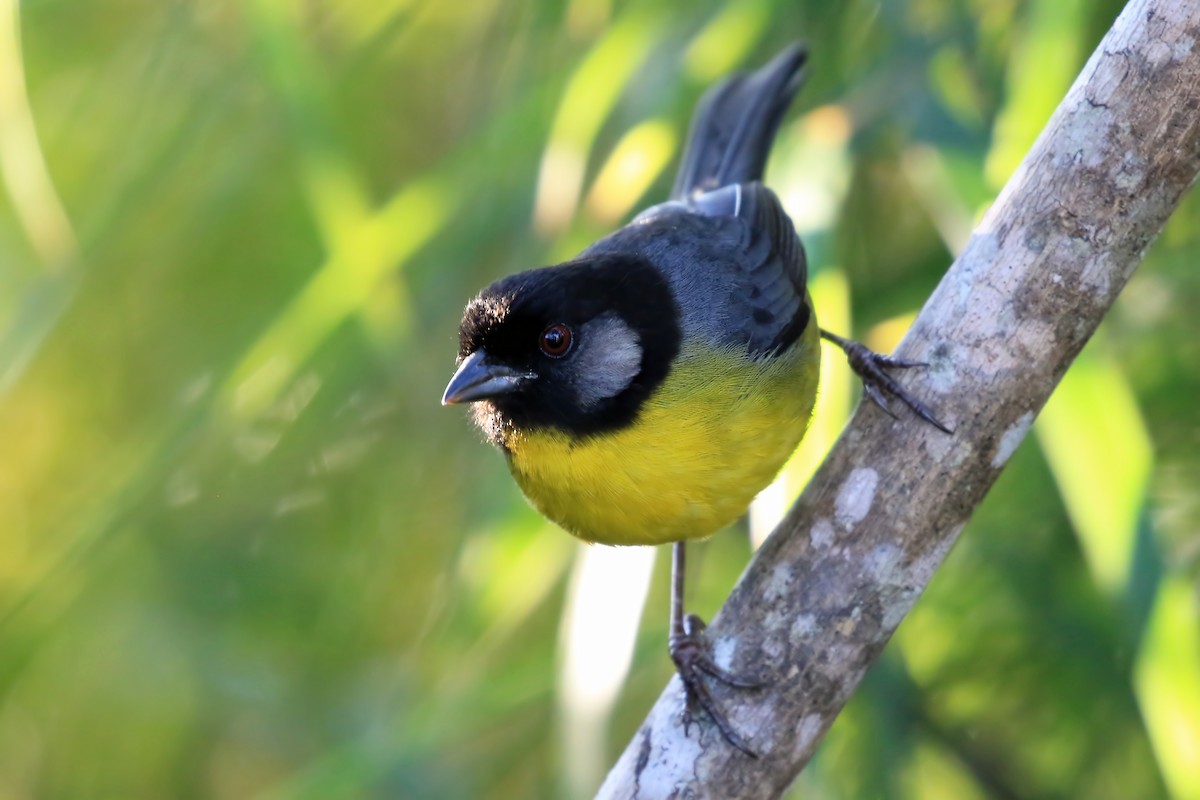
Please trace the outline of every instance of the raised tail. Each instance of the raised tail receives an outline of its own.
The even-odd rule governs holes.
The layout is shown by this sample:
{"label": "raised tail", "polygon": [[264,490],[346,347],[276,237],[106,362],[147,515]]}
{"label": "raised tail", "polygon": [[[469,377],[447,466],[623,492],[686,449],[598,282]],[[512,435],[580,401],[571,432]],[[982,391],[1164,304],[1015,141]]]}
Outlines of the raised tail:
{"label": "raised tail", "polygon": [[807,58],[807,49],[798,42],[785,49],[770,62],[753,73],[735,76],[705,93],[693,118],[688,143],[672,193],[672,199],[683,199],[698,191],[706,191],[733,183],[761,180],[767,159],[778,128],[804,78],[803,67]]}

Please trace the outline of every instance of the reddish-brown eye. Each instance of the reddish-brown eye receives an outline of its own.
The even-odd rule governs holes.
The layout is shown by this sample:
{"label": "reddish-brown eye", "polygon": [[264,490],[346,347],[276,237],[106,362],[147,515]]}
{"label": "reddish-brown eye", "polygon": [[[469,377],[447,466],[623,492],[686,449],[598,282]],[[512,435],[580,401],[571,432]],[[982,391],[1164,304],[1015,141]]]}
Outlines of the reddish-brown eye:
{"label": "reddish-brown eye", "polygon": [[555,323],[548,326],[541,334],[539,338],[539,346],[543,353],[551,357],[560,358],[568,353],[571,348],[573,339],[570,328],[562,323]]}

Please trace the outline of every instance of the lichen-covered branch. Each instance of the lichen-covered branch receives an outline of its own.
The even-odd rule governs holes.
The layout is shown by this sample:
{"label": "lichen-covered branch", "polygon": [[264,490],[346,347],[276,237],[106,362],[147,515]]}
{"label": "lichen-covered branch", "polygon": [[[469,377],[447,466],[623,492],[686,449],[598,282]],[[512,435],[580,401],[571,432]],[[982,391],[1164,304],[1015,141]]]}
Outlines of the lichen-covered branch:
{"label": "lichen-covered branch", "polygon": [[602,798],[770,798],[780,795],[811,757],[821,738],[928,582],[1067,368],[1104,316],[1200,169],[1200,0],[1132,0],[1109,31],[1043,132],[916,320],[897,354],[931,363],[924,374],[905,374],[906,383],[956,431],[950,437],[908,415],[896,422],[869,404],[860,407],[833,451],[785,520],[758,553],[709,631],[718,660],[737,671],[773,675],[770,685],[752,692],[713,686],[731,721],[763,756],[755,761],[731,747],[703,719],[685,735],[680,719],[683,697],[677,678],[671,682],[599,791]]}

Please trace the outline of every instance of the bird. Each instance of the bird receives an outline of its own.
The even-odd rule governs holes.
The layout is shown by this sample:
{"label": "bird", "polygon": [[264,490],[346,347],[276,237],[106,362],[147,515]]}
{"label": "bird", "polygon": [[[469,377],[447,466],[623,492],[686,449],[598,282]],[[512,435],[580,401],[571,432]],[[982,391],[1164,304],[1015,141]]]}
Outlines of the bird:
{"label": "bird", "polygon": [[804,80],[808,48],[795,42],[753,73],[733,75],[700,99],[670,197],[562,264],[522,271],[496,281],[469,301],[460,320],[457,368],[442,395],[442,404],[470,404],[473,421],[503,454],[517,484],[537,511],[582,541],[610,545],[673,545],[669,653],[685,688],[685,730],[698,704],[732,746],[753,757],[754,748],[730,723],[715,700],[708,681],[749,689],[762,685],[762,677],[735,674],[714,662],[701,619],[683,610],[687,542],[708,537],[744,514],[755,495],[770,483],[806,434],[817,391],[822,337],[844,350],[871,400],[894,417],[886,397],[897,399],[923,420],[949,433],[924,403],[912,396],[888,371],[927,365],[881,355],[857,342],[819,328],[808,288],[806,251],[777,195],[763,183],[764,168],[779,126]]}

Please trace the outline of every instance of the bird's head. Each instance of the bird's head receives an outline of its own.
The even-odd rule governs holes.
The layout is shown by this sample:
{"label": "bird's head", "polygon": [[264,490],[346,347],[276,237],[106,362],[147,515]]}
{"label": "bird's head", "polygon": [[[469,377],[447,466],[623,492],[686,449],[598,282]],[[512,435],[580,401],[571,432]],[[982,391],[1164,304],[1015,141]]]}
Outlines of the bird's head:
{"label": "bird's head", "polygon": [[444,392],[443,404],[474,403],[476,420],[493,441],[503,445],[509,432],[551,427],[579,437],[621,427],[632,421],[646,398],[665,378],[681,344],[678,312],[667,282],[648,261],[627,255],[587,257],[567,264],[521,272],[490,285],[467,305],[461,325],[457,370]]}

